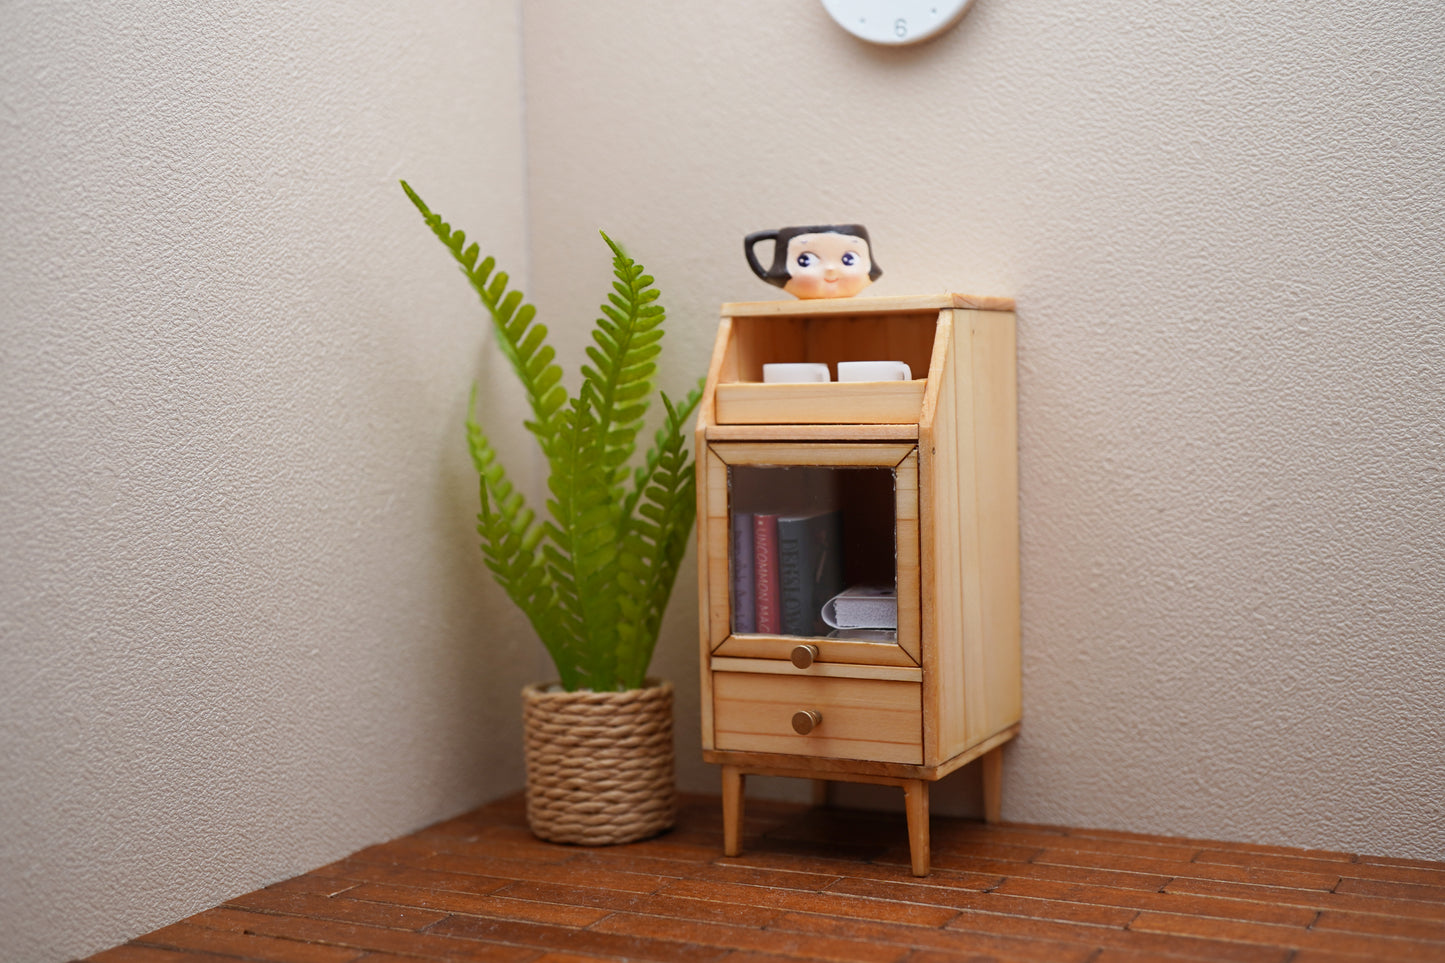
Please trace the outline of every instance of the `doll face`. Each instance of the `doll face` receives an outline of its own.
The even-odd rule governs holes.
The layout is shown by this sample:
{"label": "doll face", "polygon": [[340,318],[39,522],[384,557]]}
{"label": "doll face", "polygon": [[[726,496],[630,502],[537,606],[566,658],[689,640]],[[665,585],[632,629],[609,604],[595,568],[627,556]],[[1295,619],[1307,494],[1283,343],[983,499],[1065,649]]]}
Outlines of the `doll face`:
{"label": "doll face", "polygon": [[790,278],[783,288],[800,299],[850,297],[870,284],[871,257],[867,242],[854,235],[834,233],[815,233],[795,236],[789,240],[787,250],[787,267]]}

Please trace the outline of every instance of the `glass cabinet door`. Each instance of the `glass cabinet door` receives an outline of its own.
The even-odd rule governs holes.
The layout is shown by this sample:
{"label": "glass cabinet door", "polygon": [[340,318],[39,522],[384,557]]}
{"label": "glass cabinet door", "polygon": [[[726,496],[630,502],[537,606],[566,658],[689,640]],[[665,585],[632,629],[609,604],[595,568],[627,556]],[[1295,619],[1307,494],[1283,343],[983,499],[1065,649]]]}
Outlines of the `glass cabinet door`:
{"label": "glass cabinet door", "polygon": [[707,455],[708,595],[710,644],[716,656],[791,659],[801,667],[818,662],[916,666],[919,648],[917,448],[909,444],[735,443],[710,444]]}

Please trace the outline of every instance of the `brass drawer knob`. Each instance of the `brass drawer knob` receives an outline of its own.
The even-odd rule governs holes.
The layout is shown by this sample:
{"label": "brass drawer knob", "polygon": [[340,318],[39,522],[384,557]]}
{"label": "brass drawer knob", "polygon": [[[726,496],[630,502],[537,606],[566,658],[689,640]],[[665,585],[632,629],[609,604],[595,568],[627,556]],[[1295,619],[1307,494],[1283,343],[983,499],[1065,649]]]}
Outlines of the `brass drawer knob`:
{"label": "brass drawer knob", "polygon": [[792,726],[798,734],[806,735],[821,724],[822,717],[820,712],[810,709],[796,711],[792,717]]}
{"label": "brass drawer knob", "polygon": [[817,659],[819,652],[817,645],[801,644],[793,648],[790,656],[792,664],[799,669],[805,669],[811,666]]}

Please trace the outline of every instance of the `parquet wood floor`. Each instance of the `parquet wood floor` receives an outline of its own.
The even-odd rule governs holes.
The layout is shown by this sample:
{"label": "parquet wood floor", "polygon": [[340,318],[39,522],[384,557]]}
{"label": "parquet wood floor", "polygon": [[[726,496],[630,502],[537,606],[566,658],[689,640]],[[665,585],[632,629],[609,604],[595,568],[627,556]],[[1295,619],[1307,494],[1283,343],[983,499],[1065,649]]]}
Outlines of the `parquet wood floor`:
{"label": "parquet wood floor", "polygon": [[933,874],[921,880],[910,877],[904,816],[748,801],[744,856],[723,858],[719,798],[685,795],[675,830],[643,843],[594,849],[546,844],[529,835],[518,795],[228,902],[89,958],[92,963],[337,963],[436,960],[554,963],[606,960],[760,963],[807,960],[882,963],[989,960],[1052,963],[1224,960],[1252,963],[1355,963],[1404,960],[1445,961],[1445,864],[1105,831],[980,822],[936,816],[932,820]]}

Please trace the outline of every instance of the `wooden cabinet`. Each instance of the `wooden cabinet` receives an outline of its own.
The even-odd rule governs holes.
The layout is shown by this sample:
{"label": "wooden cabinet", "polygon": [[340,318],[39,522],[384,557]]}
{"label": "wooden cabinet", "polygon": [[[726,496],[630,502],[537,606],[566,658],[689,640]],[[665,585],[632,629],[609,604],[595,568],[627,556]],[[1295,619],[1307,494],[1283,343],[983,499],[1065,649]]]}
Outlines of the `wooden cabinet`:
{"label": "wooden cabinet", "polygon": [[[928,874],[928,785],[969,762],[982,759],[986,818],[998,819],[1001,797],[1001,746],[1017,733],[1021,716],[1014,314],[1011,300],[948,295],[724,304],[697,428],[703,757],[722,766],[725,846],[729,856],[740,852],[744,780],[748,773],[898,785],[905,791],[914,874]],[[910,381],[765,385],[761,366],[778,361],[837,365],[839,361],[904,360],[915,376]],[[872,585],[896,598],[896,625],[834,630],[818,619],[824,596],[854,585]]]}

